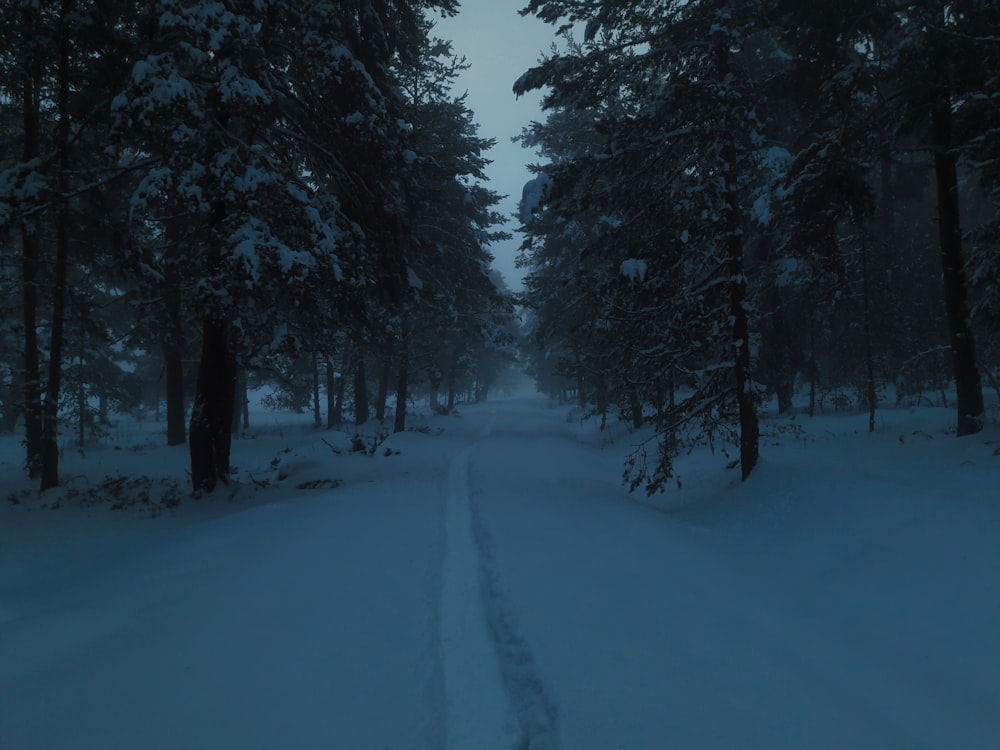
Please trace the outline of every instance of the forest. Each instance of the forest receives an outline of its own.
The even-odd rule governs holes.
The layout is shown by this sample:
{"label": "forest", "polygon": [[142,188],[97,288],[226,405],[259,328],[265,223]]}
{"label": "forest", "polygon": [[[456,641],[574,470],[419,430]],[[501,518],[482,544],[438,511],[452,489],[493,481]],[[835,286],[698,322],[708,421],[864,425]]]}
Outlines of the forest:
{"label": "forest", "polygon": [[[228,480],[232,435],[242,426],[248,389],[267,383],[274,404],[313,409],[319,427],[323,390],[327,425],[385,417],[387,399],[405,401],[417,387],[447,410],[459,394],[483,398],[512,354],[515,329],[512,296],[490,268],[489,243],[504,234],[483,171],[489,146],[451,83],[463,64],[433,32],[432,13],[453,14],[457,2],[166,2],[4,2],[1,20],[3,160],[0,176],[0,228],[4,262],[3,426],[25,431],[26,469],[44,489],[57,486],[60,434],[73,435],[80,445],[109,422],[109,413],[164,412],[168,444],[190,443],[192,487],[207,491]],[[395,409],[393,428],[404,429],[406,408]]]}
{"label": "forest", "polygon": [[541,88],[549,118],[526,129],[521,141],[542,154],[522,201],[526,302],[533,315],[529,342],[531,363],[542,389],[592,405],[597,415],[613,410],[639,426],[654,419],[656,433],[630,457],[624,477],[633,489],[659,490],[673,478],[672,459],[693,442],[739,446],[730,464],[748,478],[759,458],[761,403],[775,397],[778,415],[792,415],[794,393],[808,393],[808,410],[867,409],[871,431],[879,403],[933,403],[955,407],[957,436],[979,432],[984,419],[983,380],[1000,395],[997,325],[1000,308],[1000,213],[1000,7],[994,2],[877,1],[603,2],[532,0],[525,10],[561,30],[566,42],[515,82],[515,93]]}
{"label": "forest", "polygon": [[[434,19],[459,12],[458,0],[155,0],[7,0],[0,5],[0,247],[1,257],[0,400],[2,429],[24,433],[24,469],[44,490],[58,486],[61,445],[94,439],[118,412],[162,416],[168,445],[189,444],[192,488],[203,493],[229,481],[232,439],[245,424],[247,391],[266,385],[275,404],[313,411],[316,427],[380,419],[402,432],[411,397],[447,414],[459,400],[483,400],[508,369],[526,369],[543,393],[578,403],[600,421],[612,416],[655,428],[624,467],[630,488],[661,491],[674,479],[673,458],[694,444],[719,445],[746,479],[759,461],[760,412],[773,397],[779,414],[791,414],[794,394],[808,394],[807,412],[866,409],[872,430],[879,404],[930,402],[955,409],[955,435],[975,434],[985,422],[984,388],[1000,393],[1000,7],[992,0],[747,0],[530,0],[521,12],[552,25],[553,46],[498,98],[541,89],[547,118],[526,127],[519,141],[538,155],[515,218],[501,215],[485,174],[491,146],[454,82],[466,63],[434,31]],[[520,235],[524,290],[512,292],[491,266],[490,244],[508,237],[509,218]]]}

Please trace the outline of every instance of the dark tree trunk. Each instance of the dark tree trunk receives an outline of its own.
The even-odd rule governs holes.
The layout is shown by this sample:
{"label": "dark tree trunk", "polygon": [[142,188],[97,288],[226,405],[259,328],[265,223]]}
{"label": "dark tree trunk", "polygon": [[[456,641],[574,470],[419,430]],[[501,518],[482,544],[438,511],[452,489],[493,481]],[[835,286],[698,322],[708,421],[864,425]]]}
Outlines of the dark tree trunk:
{"label": "dark tree trunk", "polygon": [[429,404],[432,412],[440,415],[443,411],[440,404],[439,392],[444,379],[443,373],[437,365],[433,365],[428,372],[429,396]]}
{"label": "dark tree trunk", "polygon": [[394,422],[394,433],[405,431],[409,363],[409,329],[408,322],[404,316],[401,332],[398,375],[396,395],[396,406]]}
{"label": "dark tree trunk", "polygon": [[[207,311],[203,322],[202,345],[189,430],[189,444],[192,484],[195,492],[212,492],[219,482],[229,484],[233,413],[235,406],[237,367],[234,343],[231,339],[230,321],[219,310]],[[212,202],[210,228],[210,244],[205,267],[209,277],[219,273],[222,265],[222,227],[227,214],[225,201],[220,198]],[[225,127],[227,119],[224,113],[220,117],[220,124]]]}
{"label": "dark tree trunk", "polygon": [[[755,409],[753,389],[750,375],[749,326],[745,307],[746,295],[746,282],[743,273],[742,240],[737,231],[731,231],[727,240],[730,271],[730,316],[733,321],[734,383],[739,411],[740,435],[740,453],[741,475],[744,480],[749,477],[759,460],[759,424]],[[730,211],[736,211],[736,202],[730,202]]]}
{"label": "dark tree trunk", "polygon": [[[726,142],[722,150],[722,174],[725,181],[725,228],[724,243],[730,289],[729,317],[732,322],[732,340],[734,359],[734,384],[739,413],[740,433],[740,456],[741,474],[743,481],[749,477],[759,460],[759,425],[756,413],[750,369],[751,365],[748,318],[746,309],[747,287],[744,264],[744,252],[741,227],[737,159],[737,149],[733,140],[736,130],[729,127]],[[730,51],[727,40],[720,34],[720,40],[716,42],[717,70],[720,82],[726,80],[730,74]]]}
{"label": "dark tree trunk", "polygon": [[59,157],[59,175],[57,181],[59,200],[57,224],[49,371],[42,417],[42,452],[41,491],[56,487],[59,483],[58,418],[58,406],[61,393],[62,361],[64,338],[69,245],[69,224],[70,218],[68,201],[70,160],[69,67],[70,41],[66,26],[70,3],[64,2],[61,11],[61,20],[64,26],[60,32],[58,58],[58,88],[57,101],[58,115],[57,138]]}
{"label": "dark tree trunk", "polygon": [[345,350],[340,377],[336,379],[335,398],[333,413],[333,421],[334,425],[341,425],[343,422],[343,408],[346,385],[346,379],[342,373],[347,369],[346,354]]}
{"label": "dark tree trunk", "polygon": [[354,408],[355,412],[354,423],[359,426],[365,423],[368,419],[369,415],[369,411],[366,368],[366,355],[364,349],[359,348],[357,363],[355,370],[354,381]]}
{"label": "dark tree trunk", "polygon": [[600,428],[603,430],[606,426],[609,402],[607,385],[605,376],[602,374],[595,377],[595,391],[596,409],[601,418]]}
{"label": "dark tree trunk", "polygon": [[388,394],[389,380],[390,382],[392,367],[392,359],[391,354],[387,352],[384,356],[382,370],[380,376],[376,404],[376,419],[380,422],[384,421]]}
{"label": "dark tree trunk", "polygon": [[643,428],[643,420],[642,405],[637,386],[629,385],[629,397],[633,428],[637,430]]}
{"label": "dark tree trunk", "polygon": [[781,415],[788,415],[792,413],[794,406],[793,398],[794,394],[794,389],[793,382],[785,377],[781,377],[776,384],[776,392],[778,404],[778,413]]}
{"label": "dark tree trunk", "polygon": [[975,344],[969,321],[966,276],[964,265],[957,177],[957,157],[952,148],[952,125],[951,98],[947,90],[940,90],[932,113],[932,126],[934,143],[940,242],[946,309],[957,396],[957,435],[962,436],[977,433],[983,428],[984,405],[980,377],[977,367]]}
{"label": "dark tree trunk", "polygon": [[[40,361],[37,332],[38,290],[38,270],[41,253],[41,242],[36,219],[22,219],[22,311],[24,328],[23,387],[23,409],[25,425],[26,466],[31,479],[40,478],[42,470],[42,418]],[[38,68],[38,54],[34,47],[37,31],[39,9],[25,3],[22,15],[25,41],[31,46],[25,62],[26,68],[22,85],[23,135],[23,158],[26,163],[38,159],[40,144],[40,74]]]}
{"label": "dark tree trunk", "polygon": [[198,370],[196,390],[190,425],[189,443],[190,447],[192,482],[195,491],[211,492],[219,482],[228,484],[230,471],[231,431],[236,389],[236,361],[230,342],[227,322],[213,318],[207,318],[203,326],[202,352]]}

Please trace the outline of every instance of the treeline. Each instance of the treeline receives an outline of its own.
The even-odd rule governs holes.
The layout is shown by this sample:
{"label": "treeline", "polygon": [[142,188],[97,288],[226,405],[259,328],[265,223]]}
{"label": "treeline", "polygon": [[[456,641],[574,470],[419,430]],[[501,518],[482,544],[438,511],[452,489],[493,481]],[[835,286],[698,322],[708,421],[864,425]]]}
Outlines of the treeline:
{"label": "treeline", "polygon": [[276,395],[299,407],[303,387],[320,423],[320,389],[326,389],[328,420],[386,418],[387,403],[396,402],[394,429],[405,429],[407,392],[419,387],[441,395],[442,408],[465,392],[481,399],[507,361],[515,332],[510,295],[490,268],[489,243],[501,237],[497,195],[483,185],[490,140],[479,137],[472,113],[451,86],[464,64],[433,32],[433,17],[457,12],[456,0],[237,0],[227,1],[24,0],[0,5],[0,235],[2,302],[0,381],[4,428],[24,427],[27,471],[46,489],[58,485],[59,434],[107,418],[109,410],[158,409],[163,394],[169,444],[190,443],[193,489],[207,491],[228,480],[232,432],[239,423],[248,381],[277,383]]}
{"label": "treeline", "polygon": [[807,389],[810,411],[847,404],[869,410],[869,429],[875,429],[875,407],[889,389],[900,399],[957,392],[957,435],[976,433],[984,423],[983,374],[998,394],[1000,291],[1000,6],[993,0],[815,0],[676,0],[646,2],[531,0],[524,11],[556,26],[564,41],[515,83],[515,93],[542,88],[547,119],[524,130],[522,142],[543,155],[522,197],[524,299],[532,314],[533,371],[542,388],[554,394],[574,394],[601,416],[614,409],[637,425],[651,412],[656,436],[630,459],[625,474],[632,487],[656,492],[674,477],[672,459],[694,441],[739,446],[732,462],[747,478],[760,457],[758,411],[763,398],[776,396],[779,412],[790,413],[795,391]]}

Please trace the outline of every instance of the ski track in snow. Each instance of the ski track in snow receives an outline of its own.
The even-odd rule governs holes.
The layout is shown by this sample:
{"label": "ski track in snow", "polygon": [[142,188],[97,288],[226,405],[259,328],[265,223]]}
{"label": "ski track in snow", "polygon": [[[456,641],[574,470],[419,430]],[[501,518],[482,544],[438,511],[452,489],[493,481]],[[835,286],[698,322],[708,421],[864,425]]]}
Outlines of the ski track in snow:
{"label": "ski track in snow", "polygon": [[[480,511],[474,492],[470,497],[472,533],[479,554],[483,608],[490,628],[506,691],[520,726],[520,739],[517,747],[527,750],[558,750],[557,713],[542,681],[530,649],[519,628],[516,608],[502,587],[494,553],[493,539]],[[497,421],[497,414],[494,410],[487,425],[480,433],[480,438],[492,437]]]}
{"label": "ski track in snow", "polygon": [[[451,460],[447,485],[446,544],[440,624],[446,703],[446,749],[451,750],[559,750],[555,710],[547,695],[527,645],[518,630],[516,612],[503,590],[494,564],[492,540],[470,492],[470,464],[475,447],[468,447]],[[497,420],[495,412],[479,434],[480,439],[490,438]]]}
{"label": "ski track in snow", "polygon": [[446,749],[451,750],[513,750],[517,739],[517,731],[500,672],[494,641],[487,625],[484,607],[479,555],[472,532],[469,490],[469,458],[474,448],[465,449],[451,461],[447,485],[446,544],[440,623],[446,702]]}
{"label": "ski track in snow", "polygon": [[520,631],[516,610],[502,587],[495,560],[493,540],[477,507],[472,504],[472,520],[475,539],[481,555],[485,611],[495,642],[505,685],[516,713],[522,736],[518,749],[529,750],[559,750],[557,712],[540,677],[534,659],[526,641]]}

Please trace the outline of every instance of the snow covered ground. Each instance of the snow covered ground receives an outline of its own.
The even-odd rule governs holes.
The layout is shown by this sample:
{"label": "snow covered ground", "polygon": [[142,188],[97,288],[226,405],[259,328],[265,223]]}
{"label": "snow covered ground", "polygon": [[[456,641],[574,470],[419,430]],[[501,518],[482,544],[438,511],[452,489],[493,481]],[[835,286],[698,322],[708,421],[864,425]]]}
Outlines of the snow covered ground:
{"label": "snow covered ground", "polygon": [[[648,500],[621,487],[621,457],[638,438],[621,429],[604,433],[537,399],[462,408],[460,416],[424,418],[429,430],[391,436],[369,456],[345,452],[350,436],[315,430],[293,415],[254,414],[261,426],[234,447],[240,482],[199,501],[186,496],[186,449],[159,447],[158,425],[121,428],[112,446],[64,452],[65,491],[40,498],[25,492],[18,438],[0,440],[0,483],[20,503],[0,502],[0,746],[5,750],[339,748],[346,750],[657,750],[661,748],[963,748],[997,748],[1000,739],[1000,428],[957,441],[950,433],[952,410],[882,410],[876,434],[865,433],[866,416],[853,414],[767,423],[762,464],[745,485],[704,451],[680,461],[684,488]],[[143,488],[124,488],[128,475],[151,476],[150,502],[125,503]],[[181,500],[173,509],[156,504],[162,495]]]}

